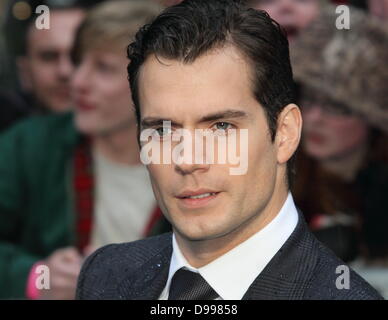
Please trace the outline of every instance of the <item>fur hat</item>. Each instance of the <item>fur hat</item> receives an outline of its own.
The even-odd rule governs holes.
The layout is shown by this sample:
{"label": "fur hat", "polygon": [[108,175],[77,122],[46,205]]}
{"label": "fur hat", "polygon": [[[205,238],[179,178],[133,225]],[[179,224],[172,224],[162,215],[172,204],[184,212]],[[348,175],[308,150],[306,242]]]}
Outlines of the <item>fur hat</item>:
{"label": "fur hat", "polygon": [[335,6],[330,5],[323,8],[318,18],[307,28],[301,34],[290,46],[291,59],[295,81],[307,88],[313,89],[346,106],[355,114],[361,115],[372,125],[388,132],[388,25],[370,16],[358,9],[350,6],[350,29],[340,30],[336,28],[336,21],[339,16],[335,11]]}

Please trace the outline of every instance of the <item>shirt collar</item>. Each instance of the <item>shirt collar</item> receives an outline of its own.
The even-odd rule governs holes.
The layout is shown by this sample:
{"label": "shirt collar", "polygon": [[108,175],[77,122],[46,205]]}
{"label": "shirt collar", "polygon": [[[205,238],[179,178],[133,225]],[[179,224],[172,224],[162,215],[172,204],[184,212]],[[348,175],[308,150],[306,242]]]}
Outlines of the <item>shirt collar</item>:
{"label": "shirt collar", "polygon": [[281,209],[277,215],[268,225],[248,239],[217,259],[206,265],[198,269],[191,266],[184,257],[177,243],[174,234],[172,239],[173,251],[169,271],[168,279],[165,288],[169,291],[171,280],[176,271],[181,268],[185,268],[191,271],[199,273],[219,295],[223,300],[241,300],[249,287],[287,240],[297,225],[298,219],[298,214],[291,193],[289,193],[287,198]]}

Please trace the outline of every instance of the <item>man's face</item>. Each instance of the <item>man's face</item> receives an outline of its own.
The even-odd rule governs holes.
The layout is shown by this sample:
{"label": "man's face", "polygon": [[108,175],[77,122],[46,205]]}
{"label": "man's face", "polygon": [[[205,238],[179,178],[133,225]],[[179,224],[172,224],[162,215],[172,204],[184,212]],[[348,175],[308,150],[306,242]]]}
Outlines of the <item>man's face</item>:
{"label": "man's face", "polygon": [[319,0],[251,0],[249,3],[251,7],[265,11],[277,22],[287,30],[288,38],[291,42],[296,37],[301,30],[307,27],[307,25],[311,23],[319,13]]}
{"label": "man's face", "polygon": [[83,10],[73,9],[68,10],[53,10],[50,14],[50,28],[41,30],[37,29],[34,24],[31,25],[27,35],[27,51],[26,56],[19,59],[19,66],[21,77],[22,86],[28,91],[32,92],[36,99],[39,105],[52,111],[57,112],[64,111],[70,108],[70,91],[69,82],[73,71],[73,67],[70,57],[70,52],[73,42],[76,29],[80,23],[84,15]]}
{"label": "man's face", "polygon": [[76,70],[72,82],[73,96],[75,108],[75,119],[77,128],[82,132],[86,134],[93,135],[108,134],[131,124],[135,125],[135,120],[130,91],[128,89],[128,84],[126,68],[128,61],[125,54],[125,50],[89,49],[83,55],[81,61]]}
{"label": "man's face", "polygon": [[[192,132],[196,129],[207,129],[211,130],[231,128],[248,130],[248,168],[246,173],[241,175],[230,175],[231,164],[148,164],[148,168],[154,192],[159,204],[178,235],[190,240],[205,240],[218,238],[239,230],[262,223],[261,213],[268,205],[284,176],[284,171],[278,169],[276,145],[272,143],[266,118],[263,108],[255,99],[252,93],[249,66],[233,48],[225,48],[206,55],[189,64],[184,64],[179,61],[150,56],[142,67],[139,76],[139,97],[141,108],[141,129],[151,128],[156,129],[162,127],[158,123],[163,120],[170,120],[172,131],[182,127]],[[199,194],[206,196],[201,199],[191,199],[187,196]],[[221,116],[228,111],[234,111],[228,116]]]}
{"label": "man's face", "polygon": [[345,113],[341,114],[340,110],[347,110],[339,104],[332,102],[326,103],[318,99],[315,101],[311,99],[309,103],[303,103],[303,98],[301,104],[303,112],[304,122],[304,131],[303,146],[306,153],[319,161],[324,161],[343,158],[362,148],[367,144],[369,135],[369,128],[367,124],[361,117],[354,115]]}

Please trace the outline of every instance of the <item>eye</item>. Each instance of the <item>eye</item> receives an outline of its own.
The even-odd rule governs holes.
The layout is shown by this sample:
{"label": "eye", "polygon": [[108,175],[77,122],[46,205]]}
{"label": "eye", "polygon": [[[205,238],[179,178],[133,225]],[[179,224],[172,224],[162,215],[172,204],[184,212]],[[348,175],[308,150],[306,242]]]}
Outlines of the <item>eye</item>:
{"label": "eye", "polygon": [[103,73],[110,73],[114,71],[114,70],[113,66],[103,61],[100,60],[96,62],[96,66],[99,71]]}
{"label": "eye", "polygon": [[54,62],[58,60],[59,56],[58,52],[52,51],[42,51],[39,56],[42,61],[49,62]]}
{"label": "eye", "polygon": [[233,125],[227,122],[219,122],[215,124],[214,127],[217,130],[223,130],[225,131],[229,129],[232,129]]}
{"label": "eye", "polygon": [[155,129],[155,133],[156,137],[161,138],[165,137],[171,134],[171,128],[169,127],[159,127]]}

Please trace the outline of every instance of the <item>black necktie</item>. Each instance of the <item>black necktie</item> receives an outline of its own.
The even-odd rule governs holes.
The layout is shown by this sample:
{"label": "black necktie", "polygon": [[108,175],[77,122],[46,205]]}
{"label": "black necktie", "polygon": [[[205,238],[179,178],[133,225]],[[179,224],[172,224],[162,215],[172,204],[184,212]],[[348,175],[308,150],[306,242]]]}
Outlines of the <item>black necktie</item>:
{"label": "black necktie", "polygon": [[183,269],[179,269],[172,278],[169,294],[168,300],[213,300],[218,297],[218,295],[200,274]]}

